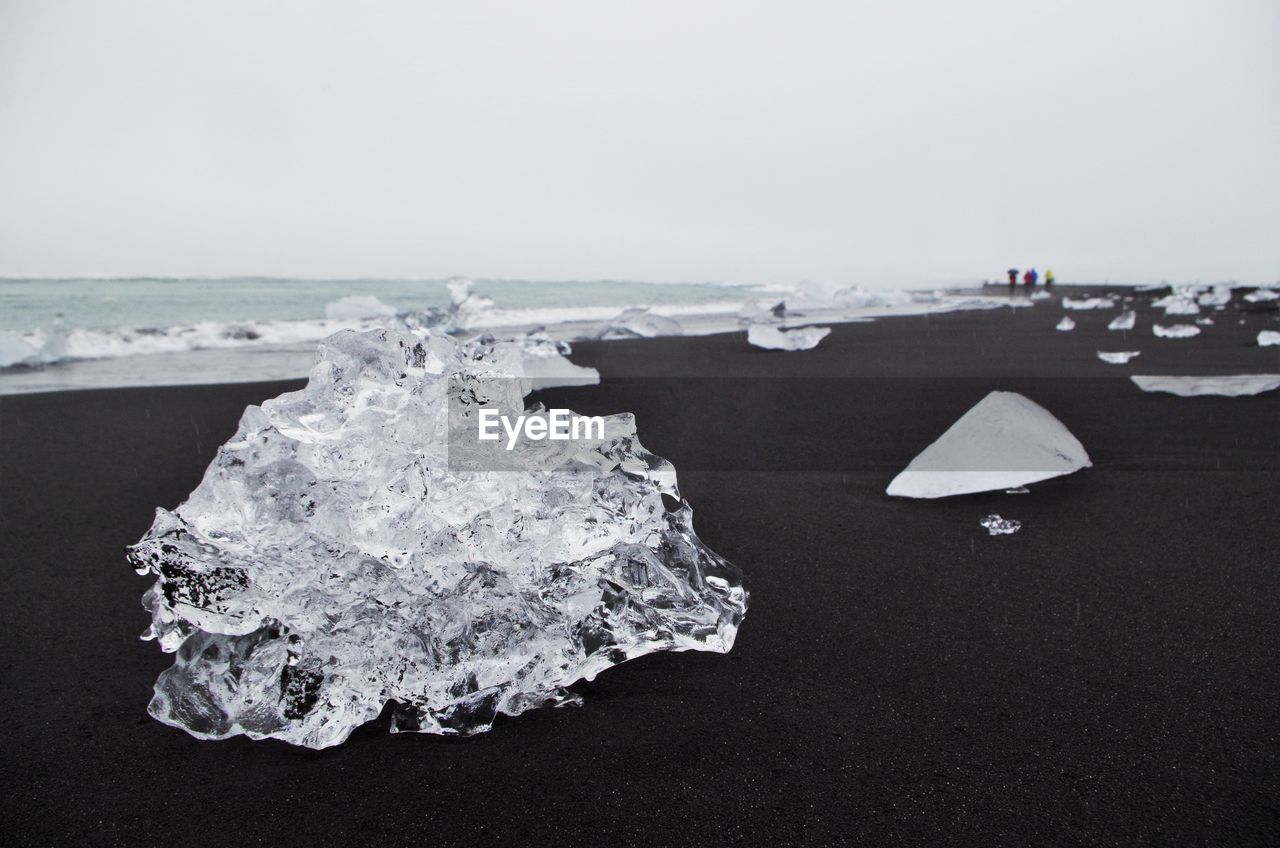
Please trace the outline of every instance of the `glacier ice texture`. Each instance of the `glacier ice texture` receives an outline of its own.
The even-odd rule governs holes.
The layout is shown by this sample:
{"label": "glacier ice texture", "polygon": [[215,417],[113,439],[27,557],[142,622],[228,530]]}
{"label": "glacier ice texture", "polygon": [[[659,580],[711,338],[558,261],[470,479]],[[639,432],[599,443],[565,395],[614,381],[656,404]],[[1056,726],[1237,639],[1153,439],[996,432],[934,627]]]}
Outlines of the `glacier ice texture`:
{"label": "glacier ice texture", "polygon": [[748,342],[755,347],[772,350],[796,351],[813,349],[832,331],[830,327],[810,326],[786,329],[770,324],[753,324],[748,329]]}
{"label": "glacier ice texture", "polygon": [[177,659],[158,679],[148,711],[156,718],[206,740],[244,734],[318,749],[337,744],[393,701],[392,730],[467,735],[488,730],[496,716],[581,700],[565,688],[625,660],[662,650],[729,651],[748,603],[739,570],[700,542],[670,463],[644,451],[630,414],[606,416],[605,440],[519,442],[514,450],[487,454],[475,438],[478,409],[491,408],[512,417],[525,411],[520,344],[479,339],[465,344],[434,332],[422,338],[377,330],[340,332],[322,342],[307,387],[246,408],[235,435],[221,447],[197,489],[174,511],[158,509],[153,527],[127,553],[134,568],[157,579],[142,601],[153,617],[145,636]]}
{"label": "glacier ice texture", "polygon": [[1111,352],[1097,351],[1097,357],[1102,361],[1108,364],[1126,364],[1132,359],[1140,355],[1140,351],[1125,351]]}
{"label": "glacier ice texture", "polygon": [[1127,309],[1109,323],[1107,329],[1110,330],[1132,330],[1136,322],[1136,311]]}
{"label": "glacier ice texture", "polygon": [[1134,375],[1130,378],[1138,387],[1147,392],[1165,392],[1184,397],[1203,396],[1217,396],[1234,397],[1255,395],[1280,388],[1280,374],[1246,374],[1242,375],[1201,376],[1168,376]]}
{"label": "glacier ice texture", "polygon": [[1152,328],[1155,336],[1163,338],[1170,338],[1177,339],[1194,337],[1200,334],[1200,328],[1194,325],[1182,324],[1178,324],[1167,326],[1154,324]]}
{"label": "glacier ice texture", "polygon": [[1076,323],[1070,316],[1063,316],[1062,318],[1055,327],[1056,330],[1061,331],[1071,331],[1075,329]]}
{"label": "glacier ice texture", "polygon": [[1010,535],[1018,532],[1021,528],[1021,522],[1011,519],[1005,519],[997,514],[993,514],[987,516],[980,521],[980,525],[988,530],[989,535],[993,536],[1002,535]]}
{"label": "glacier ice texture", "polygon": [[889,484],[886,493],[894,497],[934,498],[1014,488],[1063,475],[1092,465],[1083,445],[1051,413],[1024,396],[1013,392],[993,391],[967,412],[921,453]]}

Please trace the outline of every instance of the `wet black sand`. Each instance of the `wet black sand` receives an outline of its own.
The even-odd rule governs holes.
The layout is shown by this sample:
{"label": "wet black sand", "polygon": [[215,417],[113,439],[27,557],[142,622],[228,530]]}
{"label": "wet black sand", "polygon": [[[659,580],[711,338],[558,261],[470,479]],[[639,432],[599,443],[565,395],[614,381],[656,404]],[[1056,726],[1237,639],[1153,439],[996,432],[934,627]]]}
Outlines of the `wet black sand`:
{"label": "wet black sand", "polygon": [[[652,655],[601,674],[583,709],[526,713],[469,742],[386,733],[385,716],[336,749],[315,753],[276,743],[200,742],[145,716],[152,681],[171,659],[136,638],[147,622],[137,600],[148,583],[125,566],[121,550],[148,527],[155,505],[174,506],[188,493],[244,408],[297,383],[99,391],[0,398],[3,821],[11,844],[260,845],[636,844],[946,844],[1277,844],[1280,825],[1280,395],[1233,399],[1143,394],[1127,374],[1280,372],[1280,349],[1253,346],[1257,330],[1278,327],[1273,315],[1221,313],[1197,340],[1155,340],[1146,311],[1129,337],[1103,329],[1115,312],[1076,313],[1076,332],[1055,333],[1060,307],[1043,303],[1031,309],[899,319],[838,327],[817,350],[789,355],[749,349],[742,335],[581,345],[574,359],[601,368],[603,386],[543,392],[544,402],[588,412],[635,411],[645,445],[676,463],[701,536],[747,572],[754,602],[731,655]],[[989,389],[1019,390],[1054,412],[1087,446],[1096,468],[1035,487],[1031,495],[979,495],[938,502],[891,501],[881,493],[895,472]],[[977,521],[992,511],[1026,522],[1021,534],[991,539]],[[1093,358],[1095,350],[1143,350],[1130,366],[1108,366]]]}

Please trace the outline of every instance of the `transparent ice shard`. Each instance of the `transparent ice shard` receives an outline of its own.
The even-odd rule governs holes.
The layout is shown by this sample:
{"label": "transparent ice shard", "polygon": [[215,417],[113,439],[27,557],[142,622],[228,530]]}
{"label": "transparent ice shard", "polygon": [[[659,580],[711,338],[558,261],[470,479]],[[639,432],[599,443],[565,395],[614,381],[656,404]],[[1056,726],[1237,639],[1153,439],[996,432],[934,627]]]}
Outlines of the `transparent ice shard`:
{"label": "transparent ice shard", "polygon": [[645,308],[628,308],[608,322],[598,331],[596,338],[604,340],[635,338],[645,338],[661,336],[682,335],[684,330],[674,319],[656,314]]}
{"label": "transparent ice shard", "polygon": [[1258,346],[1262,347],[1280,345],[1280,331],[1264,330],[1258,333],[1256,341]]}
{"label": "transparent ice shard", "polygon": [[1186,397],[1211,395],[1233,397],[1254,395],[1280,388],[1280,374],[1247,374],[1243,375],[1198,376],[1164,376],[1134,375],[1130,378],[1138,387],[1149,392],[1164,392]]}
{"label": "transparent ice shard", "polygon": [[[535,390],[563,386],[599,385],[600,375],[596,369],[575,364],[566,358],[573,352],[570,342],[552,339],[543,328],[538,328],[515,340],[521,347],[523,372],[530,382],[530,390]],[[495,341],[490,336],[486,341],[491,344]]]}
{"label": "transparent ice shard", "polygon": [[1132,330],[1136,322],[1136,311],[1127,309],[1109,323],[1107,329],[1110,330]]}
{"label": "transparent ice shard", "polygon": [[811,326],[788,329],[769,324],[753,324],[748,329],[748,341],[751,345],[765,349],[795,351],[812,349],[831,332],[831,328]]}
{"label": "transparent ice shard", "polygon": [[981,526],[987,529],[991,536],[1014,534],[1021,529],[1021,522],[1011,519],[1005,519],[996,513],[983,518],[980,522]]}
{"label": "transparent ice shard", "polygon": [[1061,331],[1071,331],[1075,329],[1077,323],[1069,316],[1063,316],[1062,318],[1055,327],[1056,330]]}
{"label": "transparent ice shard", "polygon": [[1172,338],[1177,339],[1193,337],[1199,335],[1201,331],[1198,326],[1185,324],[1178,324],[1167,326],[1154,324],[1152,328],[1155,336],[1163,338]]}
{"label": "transparent ice shard", "polygon": [[1108,364],[1126,364],[1132,359],[1140,355],[1140,351],[1127,351],[1111,352],[1097,351],[1097,357],[1102,361]]}
{"label": "transparent ice shard", "polygon": [[911,462],[887,487],[887,494],[894,496],[932,498],[1013,488],[1071,473],[1092,464],[1081,443],[1047,410],[1020,394],[995,390],[967,412]]}
{"label": "transparent ice shard", "polygon": [[153,527],[128,553],[133,566],[157,579],[143,600],[153,619],[146,635],[177,659],[157,680],[150,713],[201,738],[270,737],[317,749],[336,744],[394,700],[393,730],[467,735],[487,730],[496,716],[578,700],[565,687],[628,659],[661,650],[729,651],[748,603],[739,571],[699,541],[670,463],[643,450],[631,415],[606,416],[606,440],[517,443],[500,468],[459,471],[462,435],[473,434],[482,406],[512,417],[524,412],[523,354],[518,343],[478,340],[465,344],[437,333],[420,338],[379,330],[338,333],[322,343],[307,387],[246,409],[236,434],[221,447],[200,484],[175,511],[159,509]]}

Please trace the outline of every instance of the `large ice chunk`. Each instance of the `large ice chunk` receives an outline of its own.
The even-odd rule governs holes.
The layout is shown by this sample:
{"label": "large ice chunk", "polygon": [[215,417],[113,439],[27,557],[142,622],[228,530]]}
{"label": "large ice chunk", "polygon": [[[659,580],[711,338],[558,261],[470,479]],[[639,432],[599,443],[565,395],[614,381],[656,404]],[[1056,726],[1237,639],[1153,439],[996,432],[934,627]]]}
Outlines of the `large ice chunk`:
{"label": "large ice chunk", "polygon": [[748,342],[752,345],[760,348],[778,350],[795,351],[812,349],[831,332],[831,328],[811,326],[788,329],[769,324],[753,324],[748,329]]}
{"label": "large ice chunk", "polygon": [[729,651],[747,605],[740,572],[697,539],[671,464],[643,450],[631,415],[606,416],[605,438],[592,441],[521,441],[490,465],[470,463],[489,442],[471,441],[482,407],[513,418],[526,410],[519,344],[478,340],[464,345],[439,333],[420,338],[381,330],[338,333],[322,343],[308,386],[246,409],[235,436],[223,446],[188,500],[172,512],[160,508],[152,528],[128,553],[134,567],[157,578],[143,600],[153,619],[146,635],[178,659],[157,681],[150,714],[201,738],[272,737],[314,748],[335,745],[394,700],[393,730],[465,735],[487,730],[496,715],[580,700],[564,688],[630,658],[661,650]]}
{"label": "large ice chunk", "polygon": [[1050,412],[1020,394],[994,390],[958,420],[937,440],[916,457],[890,484],[886,490],[888,495],[919,498],[931,498],[1012,488],[1063,475],[1092,465],[1083,446]]}
{"label": "large ice chunk", "polygon": [[1280,388],[1280,374],[1248,374],[1244,375],[1201,376],[1166,376],[1132,375],[1131,380],[1146,392],[1165,392],[1184,397],[1211,395],[1233,397],[1254,395]]}
{"label": "large ice chunk", "polygon": [[1258,333],[1256,340],[1257,346],[1273,346],[1280,345],[1280,331],[1264,330]]}

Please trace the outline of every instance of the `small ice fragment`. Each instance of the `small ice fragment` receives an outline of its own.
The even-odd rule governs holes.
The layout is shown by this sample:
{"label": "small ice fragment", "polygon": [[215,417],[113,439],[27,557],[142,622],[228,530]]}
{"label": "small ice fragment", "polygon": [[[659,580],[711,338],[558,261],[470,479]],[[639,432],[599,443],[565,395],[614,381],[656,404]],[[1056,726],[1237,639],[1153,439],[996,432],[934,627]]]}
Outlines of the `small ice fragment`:
{"label": "small ice fragment", "polygon": [[1213,318],[1209,317],[1200,317],[1202,318],[1197,318],[1195,324],[1203,326],[1209,326],[1214,324]]}
{"label": "small ice fragment", "polygon": [[1050,292],[1043,290],[1037,290],[1030,295],[1030,300],[1035,301],[1047,299],[1051,298],[1053,296]]}
{"label": "small ice fragment", "polygon": [[1253,303],[1275,300],[1280,298],[1280,291],[1268,288],[1260,288],[1244,296],[1244,300]]}
{"label": "small ice fragment", "polygon": [[1218,396],[1233,397],[1257,395],[1280,387],[1280,374],[1248,374],[1244,375],[1204,376],[1160,376],[1138,375],[1131,376],[1131,380],[1145,392],[1166,392],[1183,397],[1204,396]]}
{"label": "small ice fragment", "polygon": [[1257,339],[1258,346],[1271,346],[1280,345],[1280,331],[1264,330],[1259,332]]}
{"label": "small ice fragment", "polygon": [[1111,308],[1115,305],[1114,301],[1108,298],[1101,297],[1087,298],[1077,300],[1065,296],[1062,300],[1062,305],[1065,309],[1078,310],[1087,310]]}
{"label": "small ice fragment", "polygon": [[1136,312],[1133,310],[1126,310],[1114,319],[1108,325],[1108,330],[1132,330],[1136,322]]}
{"label": "small ice fragment", "polygon": [[1190,297],[1172,295],[1157,301],[1152,305],[1163,307],[1166,315],[1189,315],[1198,314],[1200,309],[1195,300]]}
{"label": "small ice fragment", "polygon": [[1059,331],[1069,331],[1074,330],[1076,323],[1070,316],[1064,316],[1056,326],[1055,329]]}
{"label": "small ice fragment", "polygon": [[1194,325],[1180,324],[1171,325],[1167,327],[1156,324],[1153,327],[1153,332],[1155,336],[1163,338],[1188,338],[1196,336],[1201,332],[1199,327]]}
{"label": "small ice fragment", "polygon": [[1098,351],[1097,355],[1099,359],[1108,364],[1125,364],[1135,357],[1140,356],[1140,351],[1128,351],[1110,352]]}
{"label": "small ice fragment", "polygon": [[340,298],[329,303],[325,307],[325,318],[336,320],[349,320],[378,317],[388,317],[396,314],[396,309],[380,301],[376,296],[368,295],[353,295]]}
{"label": "small ice fragment", "polygon": [[1012,488],[1005,490],[1005,494],[1025,494],[1030,493],[1030,489],[1025,486],[1019,486],[1021,487]]}
{"label": "small ice fragment", "polygon": [[1067,474],[1092,465],[1085,449],[1060,421],[1042,407],[1020,394],[994,390],[968,411],[922,452],[889,484],[886,493],[892,496],[929,498],[1008,489]]}
{"label": "small ice fragment", "polygon": [[1014,534],[1021,529],[1021,522],[1011,519],[1005,519],[996,513],[983,518],[980,522],[981,526],[987,529],[991,536]]}
{"label": "small ice fragment", "polygon": [[752,324],[748,330],[748,340],[751,345],[764,349],[794,351],[812,349],[832,331],[829,327],[817,327],[811,326],[792,329],[782,329],[774,325],[762,324]]}
{"label": "small ice fragment", "polygon": [[648,338],[662,336],[681,335],[684,331],[676,320],[656,314],[645,308],[628,308],[605,324],[596,334],[596,339],[609,340],[636,338]]}

